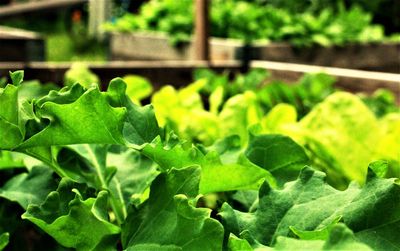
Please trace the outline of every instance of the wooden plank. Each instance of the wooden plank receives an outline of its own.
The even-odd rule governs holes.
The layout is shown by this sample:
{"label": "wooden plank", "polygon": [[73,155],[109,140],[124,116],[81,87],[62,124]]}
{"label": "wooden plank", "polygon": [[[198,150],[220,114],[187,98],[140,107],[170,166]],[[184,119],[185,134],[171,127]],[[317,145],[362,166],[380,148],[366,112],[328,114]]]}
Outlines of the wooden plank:
{"label": "wooden plank", "polygon": [[171,45],[167,36],[157,33],[147,33],[143,32],[141,33],[136,33],[132,35],[128,33],[112,33],[110,42],[111,56],[113,60],[120,60],[124,59],[129,60],[187,60],[193,58],[192,53],[191,44],[185,44],[176,48]]}
{"label": "wooden plank", "polygon": [[306,73],[319,72],[324,72],[333,76],[338,80],[336,86],[352,92],[362,92],[371,93],[380,88],[386,88],[394,92],[398,100],[400,100],[400,74],[387,73],[348,69],[307,65],[287,63],[267,61],[252,61],[250,66],[253,68],[259,68],[268,69],[272,74],[273,78],[288,81],[294,81]]}
{"label": "wooden plank", "polygon": [[38,1],[22,3],[8,4],[10,5],[0,7],[0,18],[8,17],[16,15],[22,15],[20,14],[35,12],[47,10],[62,8],[86,3],[89,0],[41,0]]}
{"label": "wooden plank", "polygon": [[0,61],[8,62],[29,61],[41,61],[45,60],[45,43],[43,37],[36,33],[23,30],[19,29],[15,29],[0,27]]}
{"label": "wooden plank", "polygon": [[287,43],[282,42],[278,43],[263,43],[255,43],[252,47],[251,57],[257,60],[261,60],[282,62],[317,65],[344,68],[371,70],[387,71],[396,73],[400,73],[400,43],[387,42],[364,44],[350,44],[343,46],[336,46],[328,47],[314,46],[307,48],[297,48]]}
{"label": "wooden plank", "polygon": [[33,40],[42,39],[44,38],[37,33],[20,29],[13,28],[4,26],[0,26],[0,39],[19,39],[17,38],[24,39],[29,39]]}
{"label": "wooden plank", "polygon": [[[195,58],[194,42],[186,43],[176,47],[172,46],[167,36],[161,33],[147,32],[123,33],[118,33],[116,32],[111,34],[110,48],[111,52],[111,56],[113,60],[194,60]],[[230,60],[241,59],[243,54],[243,44],[236,40],[214,38],[210,38],[210,60]]]}

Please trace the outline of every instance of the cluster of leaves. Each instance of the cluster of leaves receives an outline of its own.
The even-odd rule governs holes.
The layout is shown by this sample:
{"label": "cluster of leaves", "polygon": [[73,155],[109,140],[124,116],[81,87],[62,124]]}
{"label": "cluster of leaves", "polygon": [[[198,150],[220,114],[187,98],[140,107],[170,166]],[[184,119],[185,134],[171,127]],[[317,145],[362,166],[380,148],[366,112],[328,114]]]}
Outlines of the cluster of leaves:
{"label": "cluster of leaves", "polygon": [[[80,250],[249,250],[257,249],[276,250],[395,250],[400,244],[396,234],[400,217],[400,188],[397,181],[386,176],[393,176],[386,161],[373,162],[367,172],[367,165],[361,172],[362,177],[353,178],[344,168],[339,171],[353,180],[363,179],[364,184],[352,183],[346,190],[338,191],[326,183],[326,174],[305,165],[311,163],[306,150],[289,137],[271,132],[273,122],[277,131],[282,129],[287,116],[278,112],[287,109],[295,113],[295,109],[288,105],[278,105],[267,114],[268,134],[262,126],[253,126],[247,137],[247,143],[233,131],[230,135],[223,136],[208,146],[185,142],[166,127],[161,128],[151,105],[141,106],[134,103],[126,94],[128,89],[140,92],[133,98],[136,103],[146,96],[149,88],[144,80],[133,76],[113,79],[103,93],[96,84],[84,87],[77,83],[44,94],[38,92],[29,96],[19,96],[25,87],[22,71],[11,73],[12,84],[8,84],[0,89],[0,200],[0,249],[21,250],[35,249],[62,250],[69,248]],[[335,143],[327,128],[323,128],[328,112],[339,133],[352,128],[340,128],[340,114],[335,115],[330,107],[335,106],[340,112],[347,111],[343,119],[350,123],[355,121],[352,112],[369,111],[358,97],[340,92],[330,96],[307,115],[299,123],[329,139],[316,144]],[[394,154],[400,141],[392,141],[391,133],[398,139],[400,124],[395,114],[391,114],[392,123],[385,129],[388,133],[382,136],[385,142],[372,142],[369,135],[363,145],[394,144],[389,150]],[[193,105],[195,110],[197,100],[191,90],[203,85],[204,79],[175,94],[184,107]],[[244,101],[254,94],[247,90],[242,93],[236,89],[232,97],[225,101],[222,110],[237,103],[228,100],[238,97]],[[250,118],[252,111],[244,105],[239,112],[251,112],[245,116],[226,113],[227,123],[231,117]],[[321,123],[307,124],[321,113]],[[238,89],[247,86],[238,80]],[[356,164],[356,159],[349,159],[347,164]],[[342,156],[355,152],[346,149]],[[360,130],[356,136],[360,138],[365,131]],[[363,120],[359,124],[376,122]],[[270,115],[274,112],[284,117]],[[330,154],[328,147],[323,154]],[[370,130],[379,131],[372,125]]]}
{"label": "cluster of leaves", "polygon": [[166,126],[183,138],[192,142],[208,145],[221,138],[234,134],[239,135],[243,143],[247,142],[247,126],[261,122],[263,116],[275,106],[280,103],[287,103],[295,106],[300,118],[309,112],[312,107],[334,91],[333,85],[334,79],[326,74],[313,74],[305,75],[298,83],[291,85],[278,81],[272,81],[268,84],[264,83],[269,73],[262,69],[255,69],[244,75],[237,75],[233,81],[229,81],[229,74],[218,75],[207,69],[202,69],[195,72],[196,82],[178,90],[171,86],[165,86],[152,95],[151,102],[156,109],[157,118],[161,126]]}
{"label": "cluster of leaves", "polygon": [[294,13],[299,12],[309,11],[314,12],[318,12],[322,10],[327,8],[331,8],[337,10],[342,6],[340,5],[350,6],[357,5],[361,7],[366,11],[373,15],[373,21],[384,25],[386,30],[390,32],[396,32],[400,26],[400,18],[398,14],[399,4],[398,2],[389,0],[377,0],[373,1],[365,0],[319,0],[307,1],[285,0],[254,0],[264,4],[268,4],[278,8],[283,8],[288,10]]}
{"label": "cluster of leaves", "polygon": [[[355,5],[348,9],[341,7],[337,11],[332,8],[325,8],[317,13],[309,11],[294,13],[288,10],[255,1],[235,0],[213,0],[211,8],[211,35],[216,37],[240,39],[249,42],[256,40],[275,41],[287,41],[297,46],[308,46],[316,44],[323,46],[342,45],[348,43],[361,43],[381,41],[385,39],[383,26],[371,24],[372,15]],[[193,8],[191,0],[176,1],[172,0],[153,0],[143,5],[138,15],[128,13],[112,22],[106,25],[106,29],[127,32],[136,30],[145,31],[160,31],[168,34],[173,44],[189,40],[193,30]]]}
{"label": "cluster of leaves", "polygon": [[[363,184],[368,164],[375,159],[387,159],[389,167],[388,175],[398,176],[400,165],[398,146],[400,114],[395,102],[394,94],[386,90],[379,90],[372,96],[358,96],[338,91],[333,88],[334,78],[323,73],[306,75],[297,83],[291,85],[273,81],[267,84],[265,80],[267,73],[260,69],[256,69],[245,75],[239,75],[230,82],[227,74],[218,75],[208,70],[198,71],[195,75],[198,81],[178,91],[171,86],[165,86],[153,95],[151,101],[155,108],[157,118],[160,124],[174,131],[181,137],[191,142],[211,145],[219,139],[232,135],[239,135],[243,146],[248,143],[248,128],[254,133],[278,133],[288,135],[305,148],[313,166],[328,173],[328,181],[336,187],[343,188],[353,179]],[[355,155],[348,155],[351,151]]]}

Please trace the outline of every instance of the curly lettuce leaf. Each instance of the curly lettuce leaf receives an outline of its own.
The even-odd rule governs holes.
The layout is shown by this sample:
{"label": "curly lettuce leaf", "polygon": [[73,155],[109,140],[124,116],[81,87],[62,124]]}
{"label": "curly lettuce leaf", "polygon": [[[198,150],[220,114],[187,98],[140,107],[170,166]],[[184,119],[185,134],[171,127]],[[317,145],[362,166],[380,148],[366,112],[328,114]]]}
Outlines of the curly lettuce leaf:
{"label": "curly lettuce leaf", "polygon": [[178,142],[172,145],[162,142],[160,138],[156,138],[154,142],[145,146],[142,151],[142,153],[157,163],[163,171],[167,171],[172,168],[182,168],[195,165],[201,167],[200,193],[206,193],[246,189],[257,189],[262,181],[266,179],[274,184],[274,179],[268,171],[250,162],[243,154],[239,154],[233,159],[226,161],[222,160],[217,152],[211,151],[205,154],[198,148],[193,146],[187,147]]}
{"label": "curly lettuce leaf", "polygon": [[247,158],[253,163],[270,172],[277,180],[281,185],[288,181],[296,179],[301,169],[309,163],[309,159],[301,146],[296,143],[289,137],[277,134],[268,134],[264,135],[257,135],[259,136],[250,135],[249,143],[245,153]]}
{"label": "curly lettuce leaf", "polygon": [[40,147],[48,147],[58,145],[81,144],[85,143],[100,144],[129,144],[136,147],[152,140],[159,134],[158,124],[151,106],[140,107],[133,104],[125,94],[126,86],[122,79],[117,78],[111,81],[107,92],[100,92],[98,86],[92,86],[86,89],[78,84],[64,88],[59,91],[52,91],[40,99],[18,104],[18,87],[11,85],[7,85],[0,94],[3,109],[0,113],[0,127],[5,127],[1,131],[2,135],[0,143],[0,149],[14,149],[20,151],[31,148]]}
{"label": "curly lettuce leaf", "polygon": [[223,227],[219,222],[209,217],[212,210],[204,208],[195,208],[193,205],[199,192],[200,169],[197,167],[188,167],[181,169],[171,169],[169,172],[160,174],[152,184],[148,201],[137,208],[132,208],[127,220],[122,229],[122,243],[124,248],[128,250],[151,250],[155,249],[180,250],[221,250],[223,239]]}
{"label": "curly lettuce leaf", "polygon": [[350,250],[369,251],[373,250],[368,246],[358,241],[355,237],[353,232],[343,224],[339,223],[332,226],[324,239],[298,239],[280,236],[278,236],[275,246],[271,248],[261,244],[249,236],[248,232],[244,232],[241,236],[243,239],[239,238],[232,234],[229,236],[228,245],[228,250],[233,251],[250,251],[255,250],[260,251],[291,250],[295,251],[312,250]]}
{"label": "curly lettuce leaf", "polygon": [[10,149],[20,144],[23,140],[23,132],[20,128],[20,117],[18,98],[18,87],[13,85],[6,85],[6,88],[0,88],[0,143],[2,149]]}
{"label": "curly lettuce leaf", "polygon": [[126,83],[127,87],[126,93],[129,98],[136,104],[140,104],[140,101],[150,96],[153,90],[153,86],[152,85],[147,79],[137,75],[127,75],[123,77],[123,81]]}
{"label": "curly lettuce leaf", "polygon": [[[360,98],[353,94],[342,92],[338,92],[331,95],[323,102],[317,106],[306,116],[300,121],[299,125],[303,133],[302,138],[303,143],[310,152],[315,164],[323,170],[327,172],[330,179],[333,184],[339,184],[342,178],[342,186],[351,180],[355,180],[362,184],[365,180],[368,164],[373,161],[384,159],[399,163],[400,159],[398,148],[400,125],[397,114],[389,115],[383,119],[378,120],[375,116],[362,101]],[[393,176],[398,178],[398,173]]]}
{"label": "curly lettuce leaf", "polygon": [[[37,119],[41,121],[38,126],[45,127],[33,135],[18,146],[18,149],[30,148],[32,147],[75,144],[84,143],[97,143],[120,144],[124,142],[122,134],[122,129],[126,114],[126,108],[115,108],[110,105],[101,93],[97,86],[93,86],[87,90],[82,89],[80,85],[75,85],[70,89],[62,89],[59,93],[50,92],[49,95],[39,100],[35,107]],[[74,88],[79,89],[79,93],[84,92],[80,95],[75,95]]]}
{"label": "curly lettuce leaf", "polygon": [[108,195],[106,191],[100,191],[96,198],[89,198],[85,200],[75,186],[73,182],[63,179],[60,183],[58,189],[49,193],[43,204],[30,204],[26,212],[22,215],[22,219],[29,220],[55,239],[57,242],[66,247],[74,248],[77,250],[112,250],[115,246],[121,229],[108,221],[107,205],[108,201]]}
{"label": "curly lettuce leaf", "polygon": [[340,215],[342,221],[354,232],[356,239],[368,245],[374,249],[383,250],[395,249],[400,245],[399,240],[394,233],[398,232],[400,219],[400,187],[395,179],[383,179],[376,176],[371,170],[368,174],[368,178],[364,187],[360,188],[354,183],[346,191],[338,191],[326,184],[324,173],[306,167],[296,181],[286,183],[282,190],[274,190],[265,182],[260,189],[259,196],[259,204],[256,211],[251,213],[245,213],[235,210],[227,204],[222,205],[221,215],[226,231],[238,236],[246,231],[258,242],[264,245],[271,246],[275,245],[279,236],[287,237],[291,235],[291,228],[300,229],[310,231],[319,229],[329,224]]}
{"label": "curly lettuce leaf", "polygon": [[33,168],[29,173],[23,173],[15,176],[6,182],[4,186],[0,188],[0,196],[7,199],[11,201],[17,202],[22,208],[26,209],[30,203],[37,204],[41,203],[46,197],[49,193],[57,188],[57,183],[53,176],[53,172],[48,167],[42,167],[38,166]]}

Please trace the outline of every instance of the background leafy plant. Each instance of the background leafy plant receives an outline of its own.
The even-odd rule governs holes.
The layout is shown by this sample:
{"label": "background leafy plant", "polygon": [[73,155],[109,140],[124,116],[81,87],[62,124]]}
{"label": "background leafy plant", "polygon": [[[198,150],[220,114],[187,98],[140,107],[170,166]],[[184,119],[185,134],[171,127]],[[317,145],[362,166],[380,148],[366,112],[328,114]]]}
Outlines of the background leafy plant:
{"label": "background leafy plant", "polygon": [[[216,37],[241,39],[246,42],[251,42],[255,40],[274,41],[287,41],[298,47],[317,45],[324,46],[341,45],[352,43],[378,42],[385,40],[384,30],[383,26],[372,23],[372,15],[356,5],[349,6],[332,4],[328,6],[307,9],[302,6],[298,8],[292,6],[301,5],[305,2],[293,5],[283,4],[277,0],[270,3],[266,1],[223,0],[214,0],[211,7],[211,35]],[[106,25],[106,29],[124,32],[137,31],[159,31],[168,34],[171,42],[175,45],[189,40],[193,29],[193,10],[192,1],[188,0],[177,1],[165,0],[154,0],[143,5],[138,15],[128,13],[112,22]],[[319,5],[319,1],[312,1],[312,5]],[[302,10],[292,11],[291,7]],[[313,12],[312,9],[319,9]]]}

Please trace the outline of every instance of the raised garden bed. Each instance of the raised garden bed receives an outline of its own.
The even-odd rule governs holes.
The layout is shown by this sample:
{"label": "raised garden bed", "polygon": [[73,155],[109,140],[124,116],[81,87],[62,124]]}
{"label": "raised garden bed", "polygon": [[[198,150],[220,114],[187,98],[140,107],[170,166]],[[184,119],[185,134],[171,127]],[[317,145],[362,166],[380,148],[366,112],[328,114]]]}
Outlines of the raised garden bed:
{"label": "raised garden bed", "polygon": [[0,27],[0,62],[16,62],[39,61],[44,61],[45,57],[45,42],[43,38],[38,34],[33,32],[29,32],[24,30],[2,27]]}
{"label": "raised garden bed", "polygon": [[[153,33],[112,33],[110,42],[111,56],[113,60],[126,59],[151,60],[193,60],[194,58],[193,43],[187,43],[177,46],[173,46],[170,42],[167,36],[161,34]],[[210,40],[211,60],[237,60],[243,58],[243,44],[236,40],[232,40],[213,38]]]}
{"label": "raised garden bed", "polygon": [[[116,76],[123,76],[127,74],[135,74],[143,76],[149,79],[156,89],[167,84],[179,87],[189,83],[192,79],[192,74],[195,69],[208,67],[213,70],[218,72],[229,71],[244,71],[240,61],[221,61],[210,64],[202,61],[192,61],[117,61],[105,63],[97,63],[89,65],[90,70],[94,72],[98,76],[103,84],[107,84],[110,80]],[[326,67],[322,67],[278,62],[264,61],[255,61],[250,64],[250,68],[261,68],[269,70],[271,74],[271,79],[289,82],[296,82],[303,74],[313,72],[324,72],[334,76],[337,80],[336,86],[340,88],[354,93],[359,92],[371,93],[380,88],[385,88],[390,90],[397,94],[397,102],[400,102],[400,74],[396,74]],[[59,64],[55,64],[40,62],[33,62],[29,63],[0,63],[0,76],[7,76],[9,70],[25,69],[25,79],[37,79],[43,82],[51,82],[62,84],[64,80],[64,73],[71,67],[71,63]]]}
{"label": "raised garden bed", "polygon": [[[366,44],[328,47],[296,48],[286,43],[274,43],[258,42],[248,46],[238,40],[212,38],[210,42],[211,60],[264,60],[327,66],[355,69],[392,72],[396,73],[400,72],[400,43],[393,43]],[[193,47],[193,43],[188,43],[177,47],[172,45],[167,36],[161,34],[145,33],[111,33],[111,58],[116,59],[168,60],[189,60],[194,58]]]}

